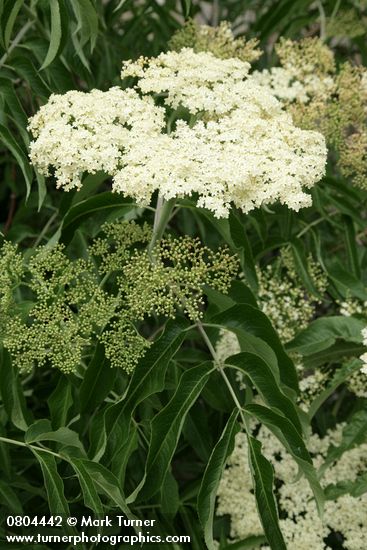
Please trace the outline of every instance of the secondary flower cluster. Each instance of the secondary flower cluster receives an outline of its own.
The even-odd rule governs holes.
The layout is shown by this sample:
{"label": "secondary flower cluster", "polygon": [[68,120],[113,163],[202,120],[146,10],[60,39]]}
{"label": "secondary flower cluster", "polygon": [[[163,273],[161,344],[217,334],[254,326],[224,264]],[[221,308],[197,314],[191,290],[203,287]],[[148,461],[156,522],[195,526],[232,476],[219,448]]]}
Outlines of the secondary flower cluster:
{"label": "secondary flower cluster", "polygon": [[153,251],[155,261],[152,262],[145,248],[151,237],[151,229],[146,225],[141,226],[133,222],[117,222],[103,226],[103,234],[90,245],[88,259],[70,260],[61,244],[51,248],[41,247],[28,259],[11,244],[5,243],[0,251],[0,338],[11,354],[14,362],[22,371],[29,371],[35,366],[51,366],[66,372],[73,372],[90,353],[91,346],[97,338],[104,346],[106,356],[114,367],[121,367],[130,373],[150,343],[138,333],[136,323],[144,318],[157,314],[174,317],[178,310],[183,310],[192,319],[200,318],[205,284],[225,293],[238,268],[237,259],[223,249],[215,253],[200,244],[198,239],[184,238],[169,238],[161,242]]}
{"label": "secondary flower cluster", "polygon": [[276,48],[282,66],[254,73],[253,75],[258,84],[275,94],[291,114],[296,124],[306,129],[318,130],[322,132],[331,148],[335,150],[337,163],[342,174],[346,177],[350,177],[357,187],[367,188],[366,168],[367,152],[367,73],[365,67],[353,65],[349,62],[343,63],[337,71],[333,51],[316,38],[307,38],[297,42],[282,38]]}
{"label": "secondary flower cluster", "polygon": [[[261,270],[257,270],[259,285],[258,295],[260,307],[273,323],[283,343],[290,341],[296,335],[297,331],[307,327],[314,315],[319,299],[313,296],[305,289],[302,281],[296,270],[292,256],[289,251],[283,250],[277,260]],[[327,279],[318,264],[310,257],[308,261],[308,270],[312,281],[319,294],[323,294],[327,286]]]}
{"label": "secondary flower cluster", "polygon": [[[348,380],[348,389],[352,392],[359,397],[363,398],[367,398],[367,351],[360,356],[360,360],[362,361],[362,365],[359,371],[356,371]],[[367,347],[367,327],[362,330],[363,345]]]}
{"label": "secondary flower cluster", "polygon": [[[57,185],[65,188],[80,187],[81,173],[102,170],[113,177],[112,189],[134,198],[141,205],[148,204],[154,191],[158,190],[163,198],[198,196],[198,206],[211,210],[218,217],[227,217],[232,204],[246,212],[263,204],[279,201],[295,210],[311,204],[311,197],[303,190],[313,186],[323,176],[326,158],[325,142],[321,134],[296,127],[273,92],[260,85],[250,73],[250,64],[242,57],[230,57],[216,51],[202,51],[198,48],[183,48],[179,51],[169,51],[154,58],[128,61],[123,64],[122,79],[135,78],[134,88],[125,90],[114,88],[106,92],[94,90],[89,93],[69,92],[63,96],[53,96],[30,121],[29,127],[35,139],[30,146],[31,161],[43,174],[48,175],[50,166],[54,169]],[[229,32],[227,27],[213,35],[214,43],[220,34]],[[233,38],[233,55],[239,49]],[[223,42],[229,44],[228,35]]]}
{"label": "secondary flower cluster", "polygon": [[185,48],[191,48],[196,52],[210,52],[217,57],[222,59],[237,58],[243,61],[253,62],[257,60],[262,54],[261,50],[257,49],[258,39],[253,39],[247,40],[243,37],[237,38],[234,37],[228,22],[222,21],[218,27],[213,27],[206,25],[200,25],[191,19],[186,22],[184,26],[174,34],[169,43],[169,50],[179,51]]}
{"label": "secondary flower cluster", "polygon": [[[363,492],[363,477],[367,464],[366,456],[367,444],[364,443],[343,453],[326,471],[321,482],[330,496],[326,503],[323,523],[319,518],[308,482],[303,477],[297,481],[297,465],[271,432],[262,426],[256,437],[262,444],[262,451],[274,467],[276,482],[276,494],[281,515],[280,524],[287,546],[291,550],[323,550],[335,547],[326,543],[327,537],[343,537],[343,547],[347,550],[365,550],[367,543],[367,494]],[[217,515],[229,515],[231,522],[231,539],[240,540],[263,533],[258,517],[255,499],[252,488],[252,481],[248,459],[248,448],[246,435],[240,432],[236,437],[235,449],[227,462],[218,491]],[[329,451],[342,443],[344,424],[338,424],[333,430],[329,430],[323,438],[314,433],[309,440],[309,447],[316,468],[322,467]],[[361,491],[358,492],[358,479],[361,479]],[[261,546],[265,550],[269,546]]]}

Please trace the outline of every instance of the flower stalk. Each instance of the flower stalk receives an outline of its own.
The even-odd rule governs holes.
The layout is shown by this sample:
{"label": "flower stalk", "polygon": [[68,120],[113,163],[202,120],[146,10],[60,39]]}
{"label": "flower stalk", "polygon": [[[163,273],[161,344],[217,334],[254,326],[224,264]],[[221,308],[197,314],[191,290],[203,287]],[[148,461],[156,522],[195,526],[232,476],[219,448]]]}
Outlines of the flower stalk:
{"label": "flower stalk", "polygon": [[152,257],[154,246],[159,243],[163,235],[171,215],[175,202],[174,198],[167,201],[160,195],[158,195],[157,203],[154,220],[153,228],[153,232],[151,240],[148,246],[148,254]]}

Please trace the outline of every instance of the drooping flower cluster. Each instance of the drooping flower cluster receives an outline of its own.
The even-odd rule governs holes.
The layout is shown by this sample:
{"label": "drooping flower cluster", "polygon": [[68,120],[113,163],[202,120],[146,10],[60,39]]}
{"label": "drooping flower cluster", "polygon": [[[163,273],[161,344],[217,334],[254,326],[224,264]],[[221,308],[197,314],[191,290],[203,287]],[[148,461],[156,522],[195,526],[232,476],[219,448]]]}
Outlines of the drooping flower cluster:
{"label": "drooping flower cluster", "polygon": [[124,62],[121,78],[133,77],[136,81],[134,89],[122,91],[115,87],[107,92],[93,91],[89,94],[70,92],[64,96],[52,96],[50,100],[30,122],[30,129],[35,139],[31,145],[31,159],[35,166],[46,175],[53,166],[58,184],[66,189],[79,186],[82,172],[104,171],[113,177],[112,189],[134,198],[141,205],[148,204],[154,191],[158,190],[163,198],[198,196],[198,206],[212,210],[217,217],[227,217],[232,203],[245,212],[267,203],[280,202],[295,210],[311,204],[311,197],[303,190],[313,186],[323,176],[326,157],[324,138],[319,133],[298,128],[271,92],[259,85],[249,73],[250,64],[241,57],[216,56],[212,51],[197,51],[191,48],[183,48],[179,51],[170,51],[153,58]]}
{"label": "drooping flower cluster", "polygon": [[[313,296],[305,289],[301,279],[295,268],[294,262],[290,252],[283,250],[277,260],[262,270],[257,270],[259,285],[258,292],[260,307],[271,320],[284,344],[291,340],[299,330],[306,328],[314,315],[319,299]],[[321,295],[326,291],[327,279],[317,263],[310,256],[308,263],[308,271],[316,289]]]}
{"label": "drooping flower cluster", "polygon": [[298,42],[282,39],[276,49],[282,66],[254,73],[254,78],[258,83],[274,93],[292,115],[295,122],[303,128],[321,131],[326,138],[327,142],[336,154],[337,163],[342,174],[351,178],[354,184],[362,188],[367,188],[366,170],[367,148],[367,75],[365,67],[352,65],[350,62],[344,63],[337,71],[332,50],[316,38],[307,38]]}
{"label": "drooping flower cluster", "polygon": [[0,251],[1,284],[0,305],[0,338],[11,354],[15,365],[23,371],[29,371],[35,366],[52,366],[66,373],[74,371],[90,353],[91,345],[98,339],[104,346],[106,356],[113,366],[131,372],[149,346],[149,342],[139,334],[136,324],[144,318],[156,314],[174,317],[178,310],[182,310],[192,319],[200,318],[203,301],[204,284],[226,293],[238,268],[237,259],[224,248],[216,253],[201,245],[198,239],[182,238],[167,238],[152,250],[156,261],[152,262],[145,247],[151,236],[151,229],[146,225],[141,226],[133,222],[117,222],[103,225],[103,236],[96,238],[89,249],[88,259],[73,260],[67,256],[62,245],[38,248],[28,260],[12,245],[6,242]]}
{"label": "drooping flower cluster", "polygon": [[[367,353],[364,353],[360,358],[363,362],[364,363],[362,369],[361,367],[361,372],[366,375],[367,375]],[[363,345],[366,346],[367,346],[367,327],[362,331],[363,341]]]}
{"label": "drooping flower cluster", "polygon": [[[361,368],[352,373],[346,383],[349,390],[359,397],[367,398],[367,353],[363,353],[360,357],[362,364]],[[340,314],[347,317],[354,316],[366,318],[366,313],[367,301],[362,301],[362,300],[351,296],[347,294],[346,298],[342,301],[339,302]],[[362,330],[362,344],[367,347],[367,328]]]}
{"label": "drooping flower cluster", "polygon": [[[297,481],[297,465],[271,432],[262,426],[256,437],[262,442],[262,451],[274,467],[276,481],[276,494],[280,510],[280,526],[289,550],[325,550],[332,547],[327,542],[327,537],[343,536],[343,547],[347,550],[365,550],[367,543],[367,494],[362,490],[359,494],[357,489],[352,497],[348,489],[365,471],[367,464],[366,454],[367,444],[364,443],[343,453],[326,471],[321,480],[323,485],[331,493],[333,487],[337,488],[337,497],[326,501],[324,519],[323,523],[318,515],[309,485],[303,477]],[[243,432],[236,435],[235,449],[227,462],[218,491],[217,515],[229,515],[231,522],[231,539],[240,540],[255,535],[262,535],[262,529],[257,516],[256,503],[252,488],[252,482],[249,468],[247,438]],[[344,425],[339,424],[322,438],[315,434],[310,437],[309,446],[313,459],[314,465],[317,469],[322,466],[331,446],[339,446],[342,440]],[[262,546],[263,550],[268,547]]]}

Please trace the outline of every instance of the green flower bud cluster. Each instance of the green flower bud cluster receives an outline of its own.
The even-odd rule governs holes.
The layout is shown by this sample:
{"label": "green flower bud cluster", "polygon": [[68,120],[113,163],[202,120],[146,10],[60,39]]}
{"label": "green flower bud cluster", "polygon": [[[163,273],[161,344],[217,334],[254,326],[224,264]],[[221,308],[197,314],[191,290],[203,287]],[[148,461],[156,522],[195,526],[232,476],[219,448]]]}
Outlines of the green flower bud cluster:
{"label": "green flower bud cluster", "polygon": [[328,38],[346,37],[351,38],[355,38],[364,35],[367,29],[367,18],[357,11],[354,7],[353,9],[341,10],[338,12],[337,17],[328,18],[326,22],[326,34]]}
{"label": "green flower bud cluster", "polygon": [[333,52],[321,40],[316,37],[306,37],[299,41],[294,41],[281,37],[279,41],[275,46],[275,50],[280,60],[282,66],[290,69],[299,76],[305,77],[311,74],[323,77],[335,71],[335,62]]}
{"label": "green flower bud cluster", "polygon": [[99,273],[102,275],[116,271],[120,271],[129,259],[132,253],[132,247],[135,249],[140,246],[140,248],[150,242],[152,235],[152,228],[146,223],[141,226],[133,221],[128,223],[124,222],[105,223],[102,227],[103,237],[95,239],[89,249],[91,254],[100,258],[100,262],[98,268]]}
{"label": "green flower bud cluster", "polygon": [[135,253],[128,264],[123,268],[123,275],[119,281],[126,296],[127,305],[137,319],[143,319],[145,315],[150,315],[154,313],[174,318],[176,314],[177,308],[182,308],[191,320],[195,320],[201,317],[204,304],[203,292],[206,285],[225,293],[238,269],[237,259],[229,254],[228,249],[224,248],[215,253],[201,244],[199,239],[186,236],[179,239],[167,238],[154,248],[152,254],[154,262],[147,251],[140,253]]}
{"label": "green flower bud cluster", "polygon": [[236,38],[234,37],[228,22],[222,21],[218,27],[213,27],[206,25],[200,25],[190,18],[185,25],[174,34],[169,42],[169,50],[179,51],[184,48],[192,48],[196,53],[203,52],[210,52],[217,57],[222,59],[237,58],[243,61],[251,62],[255,61],[262,55],[262,51],[256,48],[259,42],[256,38],[247,41],[244,37]]}
{"label": "green flower bud cluster", "polygon": [[25,269],[22,256],[18,252],[16,246],[9,242],[5,242],[2,248],[0,259],[0,338],[4,337],[11,313],[15,311],[16,303],[15,305],[14,295],[19,285]]}
{"label": "green flower bud cluster", "polygon": [[0,251],[0,335],[4,345],[11,353],[15,366],[26,372],[37,366],[51,366],[67,373],[74,371],[82,362],[85,355],[90,354],[92,345],[98,340],[104,345],[106,355],[112,366],[131,372],[150,344],[137,330],[135,323],[155,313],[174,318],[178,308],[183,309],[191,319],[196,319],[202,314],[204,285],[209,285],[225,293],[237,269],[237,260],[224,249],[215,253],[200,244],[200,240],[187,237],[163,240],[150,255],[146,249],[152,233],[148,225],[139,225],[134,222],[118,222],[103,225],[103,235],[94,240],[88,251],[89,259],[70,259],[61,244],[52,248],[40,247],[28,259],[12,245],[5,243]]}
{"label": "green flower bud cluster", "polygon": [[[3,342],[12,355],[14,363],[23,371],[29,371],[35,366],[45,366],[50,365],[65,372],[72,372],[81,362],[87,347],[91,345],[93,336],[97,335],[115,312],[115,299],[99,288],[99,281],[90,262],[83,260],[70,260],[66,255],[62,246],[58,245],[52,248],[40,247],[25,265],[21,252],[16,252],[16,263],[23,262],[24,267],[18,289],[23,291],[19,297],[13,292],[13,301],[16,306],[8,316],[7,324],[3,328],[4,335]],[[13,290],[8,287],[8,292]]]}

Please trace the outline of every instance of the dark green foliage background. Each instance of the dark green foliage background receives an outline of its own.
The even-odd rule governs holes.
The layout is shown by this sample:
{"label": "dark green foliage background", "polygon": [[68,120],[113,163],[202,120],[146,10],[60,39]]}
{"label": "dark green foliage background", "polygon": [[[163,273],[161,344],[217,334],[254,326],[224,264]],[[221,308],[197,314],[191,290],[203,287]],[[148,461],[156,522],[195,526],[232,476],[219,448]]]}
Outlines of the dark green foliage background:
{"label": "dark green foliage background", "polygon": [[[207,347],[183,318],[169,322],[130,380],[124,372],[111,370],[100,346],[95,347],[84,379],[45,368],[21,378],[12,366],[8,353],[2,349],[0,369],[0,515],[64,513],[73,515],[121,512],[158,520],[162,532],[191,535],[193,550],[206,548],[203,532],[207,541],[211,538],[213,515],[213,495],[238,427],[231,397],[213,368]],[[268,65],[275,56],[270,46],[279,35],[298,39],[303,33],[318,35],[320,14],[312,0],[248,1],[233,0],[213,2],[135,0],[0,0],[0,228],[3,237],[25,249],[58,241],[67,244],[70,255],[83,255],[91,238],[97,235],[102,223],[123,217],[128,209],[123,198],[109,193],[110,182],[100,175],[86,177],[82,191],[65,193],[55,190],[54,182],[35,175],[27,160],[27,120],[52,93],[62,93],[71,89],[87,90],[118,85],[122,60],[144,55],[154,55],[167,48],[167,42],[187,17],[197,17],[211,25],[225,19],[232,23],[235,33],[241,33],[241,17],[246,12],[253,14],[246,36],[260,38],[260,45],[267,52],[258,62],[259,68]],[[266,420],[277,425],[280,410],[287,417],[290,425],[283,428],[289,444],[302,444],[298,417],[291,399],[298,386],[294,368],[268,319],[257,309],[255,265],[283,246],[291,245],[301,278],[311,295],[315,290],[307,268],[307,255],[311,251],[329,277],[329,303],[324,304],[326,314],[333,315],[333,299],[350,295],[366,301],[366,256],[364,244],[366,221],[366,195],[336,175],[330,165],[326,179],[313,190],[313,207],[297,215],[282,207],[256,211],[247,216],[233,212],[228,220],[219,221],[187,200],[169,228],[176,234],[199,235],[205,244],[214,248],[225,242],[239,255],[247,283],[234,282],[228,297],[208,292],[207,321],[259,337],[273,348],[280,364],[280,380],[276,380],[264,360],[261,369],[269,374],[260,382],[250,368],[251,354],[242,353],[235,360],[266,398],[274,416]],[[354,357],[364,351],[356,331],[325,320],[308,339],[301,335],[290,344],[291,351],[301,351],[310,365],[318,361],[329,363],[335,372],[334,384],[314,405],[313,427],[322,435],[330,426],[366,409],[365,400],[351,397],[342,385],[345,372],[340,372],[340,360],[349,354]],[[272,473],[264,462],[256,439],[250,442],[255,475],[271,495]],[[347,41],[336,49],[337,61],[355,57],[367,63],[364,35]],[[284,548],[270,505],[266,533],[272,548]],[[228,519],[214,520],[214,536],[224,539],[228,532]],[[322,2],[326,15],[330,15],[336,2]],[[309,461],[304,448],[295,457],[299,463]],[[254,408],[247,412],[265,421],[264,412]],[[146,210],[141,217],[152,223],[152,213]],[[333,408],[327,400],[335,388]],[[237,391],[239,401],[244,402],[243,392]],[[235,388],[233,371],[228,372]],[[360,421],[366,425],[365,413]]]}

